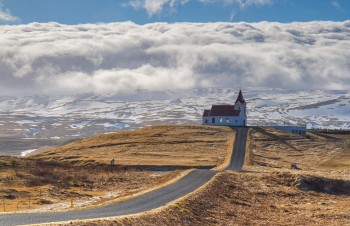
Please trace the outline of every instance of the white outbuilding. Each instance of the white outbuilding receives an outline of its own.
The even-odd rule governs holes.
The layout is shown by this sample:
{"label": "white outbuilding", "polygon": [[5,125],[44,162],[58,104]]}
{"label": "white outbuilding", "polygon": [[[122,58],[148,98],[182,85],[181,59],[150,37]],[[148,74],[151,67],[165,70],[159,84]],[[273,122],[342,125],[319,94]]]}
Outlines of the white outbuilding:
{"label": "white outbuilding", "polygon": [[234,105],[213,105],[211,109],[209,110],[204,110],[202,121],[203,126],[204,125],[229,126],[246,126],[247,124],[246,100],[245,102],[241,89],[240,91],[236,101]]}

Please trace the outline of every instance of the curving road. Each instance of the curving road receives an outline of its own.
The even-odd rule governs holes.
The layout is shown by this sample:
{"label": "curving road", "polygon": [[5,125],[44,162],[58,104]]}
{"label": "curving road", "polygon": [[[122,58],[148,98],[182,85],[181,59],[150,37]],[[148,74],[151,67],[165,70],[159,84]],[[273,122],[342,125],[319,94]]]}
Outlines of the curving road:
{"label": "curving road", "polygon": [[[102,207],[91,209],[63,212],[37,213],[9,214],[0,214],[0,225],[5,226],[33,224],[85,219],[89,219],[120,216],[123,215],[139,213],[151,210],[165,205],[170,202],[182,197],[192,192],[210,180],[219,171],[207,170],[194,170],[186,176],[182,178],[177,182],[161,188],[141,196],[122,202]],[[244,164],[246,140],[248,128],[242,128],[236,128],[236,135],[234,149],[231,159],[230,165],[225,170],[232,170],[241,171],[243,164]]]}
{"label": "curving road", "polygon": [[238,127],[240,128],[236,128],[236,134],[234,146],[234,150],[231,159],[230,164],[226,169],[226,170],[230,170],[241,171],[244,164],[245,157],[246,143],[248,131],[248,128],[242,127]]}

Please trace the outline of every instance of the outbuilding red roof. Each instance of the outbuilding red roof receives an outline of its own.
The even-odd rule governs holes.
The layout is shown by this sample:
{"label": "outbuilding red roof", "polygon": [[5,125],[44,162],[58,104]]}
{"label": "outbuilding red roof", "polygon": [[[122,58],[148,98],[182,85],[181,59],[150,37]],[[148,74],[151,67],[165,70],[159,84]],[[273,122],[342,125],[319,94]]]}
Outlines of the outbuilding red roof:
{"label": "outbuilding red roof", "polygon": [[213,105],[210,111],[209,116],[239,116],[240,112],[240,110],[236,110],[234,109],[234,105]]}
{"label": "outbuilding red roof", "polygon": [[210,110],[204,110],[203,117],[208,117],[210,112]]}

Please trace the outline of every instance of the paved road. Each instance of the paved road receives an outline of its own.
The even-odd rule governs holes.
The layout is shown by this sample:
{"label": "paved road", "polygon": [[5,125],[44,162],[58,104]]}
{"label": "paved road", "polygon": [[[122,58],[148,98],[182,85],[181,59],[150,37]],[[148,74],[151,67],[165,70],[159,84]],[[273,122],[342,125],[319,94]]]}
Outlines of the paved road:
{"label": "paved road", "polygon": [[238,127],[240,128],[236,128],[236,135],[235,140],[233,153],[231,159],[230,164],[226,169],[226,170],[230,170],[241,171],[244,163],[245,158],[246,142],[248,132],[248,128],[244,127]]}
{"label": "paved road", "polygon": [[[141,196],[122,202],[99,208],[84,210],[66,212],[50,213],[3,214],[0,214],[0,226],[6,226],[43,223],[74,220],[120,216],[122,215],[139,213],[157,208],[186,195],[208,182],[218,172],[211,170],[195,170],[175,183],[174,183]],[[235,140],[234,150],[228,170],[235,170],[240,171],[244,163],[245,147],[245,142],[248,128],[236,128],[237,132]]]}

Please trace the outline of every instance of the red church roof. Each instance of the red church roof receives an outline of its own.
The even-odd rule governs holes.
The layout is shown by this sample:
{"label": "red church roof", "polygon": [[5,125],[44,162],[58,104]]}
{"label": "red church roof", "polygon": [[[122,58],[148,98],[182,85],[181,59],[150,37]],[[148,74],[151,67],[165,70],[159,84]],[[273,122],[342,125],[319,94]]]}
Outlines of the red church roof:
{"label": "red church roof", "polygon": [[239,94],[235,103],[240,102],[241,103],[245,103],[245,101],[241,90],[240,90]]}
{"label": "red church roof", "polygon": [[204,110],[203,117],[208,117],[210,112],[210,110]]}
{"label": "red church roof", "polygon": [[236,110],[234,109],[234,105],[213,105],[209,114],[209,116],[239,116],[240,112],[240,110]]}
{"label": "red church roof", "polygon": [[[230,117],[231,116],[238,117],[240,114],[241,110],[235,110],[235,105],[213,105],[211,109],[212,110],[204,110],[203,117],[207,117],[214,116],[212,117],[222,116],[226,116]],[[235,103],[237,103],[239,102],[243,104],[245,103],[245,101],[241,89]]]}

